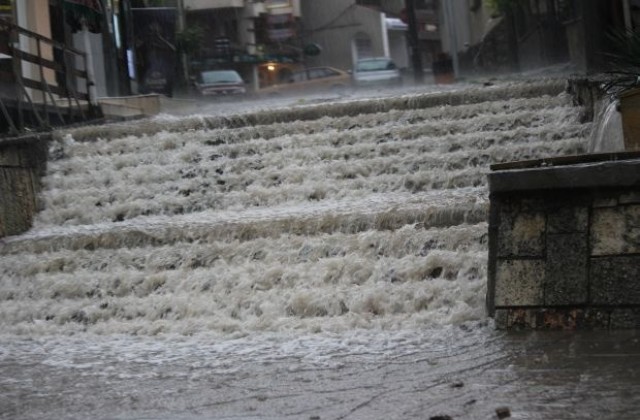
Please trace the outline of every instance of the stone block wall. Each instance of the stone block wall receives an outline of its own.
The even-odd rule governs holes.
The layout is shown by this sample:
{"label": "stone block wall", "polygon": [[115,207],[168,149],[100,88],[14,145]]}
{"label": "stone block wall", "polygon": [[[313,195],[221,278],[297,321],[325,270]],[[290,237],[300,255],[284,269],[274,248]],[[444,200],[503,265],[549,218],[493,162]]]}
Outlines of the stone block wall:
{"label": "stone block wall", "polygon": [[40,189],[40,180],[46,168],[48,135],[35,136],[0,140],[0,238],[21,233],[31,228],[33,217],[37,210],[37,196]]}
{"label": "stone block wall", "polygon": [[633,155],[622,155],[633,159],[558,165],[550,160],[543,165],[525,168],[507,168],[497,165],[489,177],[491,191],[488,307],[489,314],[495,317],[498,328],[640,328],[640,160]]}

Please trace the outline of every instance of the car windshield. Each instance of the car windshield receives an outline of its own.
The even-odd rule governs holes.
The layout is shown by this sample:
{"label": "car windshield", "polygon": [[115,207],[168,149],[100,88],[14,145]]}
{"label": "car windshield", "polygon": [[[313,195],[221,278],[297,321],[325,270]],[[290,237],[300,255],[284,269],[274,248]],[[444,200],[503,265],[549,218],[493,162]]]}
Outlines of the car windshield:
{"label": "car windshield", "polygon": [[390,60],[386,59],[378,59],[376,60],[367,60],[359,61],[357,64],[356,70],[360,72],[372,71],[376,71],[391,70],[395,68],[395,65]]}
{"label": "car windshield", "polygon": [[207,71],[201,73],[201,77],[202,83],[206,84],[229,83],[241,83],[242,80],[236,71]]}

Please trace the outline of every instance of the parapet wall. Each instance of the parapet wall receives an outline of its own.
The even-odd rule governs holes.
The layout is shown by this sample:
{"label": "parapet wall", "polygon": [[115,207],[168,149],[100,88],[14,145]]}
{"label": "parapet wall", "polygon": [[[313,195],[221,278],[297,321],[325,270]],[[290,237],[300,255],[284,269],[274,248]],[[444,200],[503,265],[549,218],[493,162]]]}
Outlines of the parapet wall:
{"label": "parapet wall", "polygon": [[37,210],[37,195],[40,190],[40,180],[46,168],[48,142],[50,135],[42,135],[0,140],[0,238],[21,233],[31,228],[33,217]]}
{"label": "parapet wall", "polygon": [[614,155],[592,155],[569,159],[563,158],[493,166],[489,177],[491,200],[489,236],[489,284],[487,302],[489,314],[495,318],[498,328],[507,329],[522,327],[538,329],[559,328],[640,328],[640,153],[624,153]]}

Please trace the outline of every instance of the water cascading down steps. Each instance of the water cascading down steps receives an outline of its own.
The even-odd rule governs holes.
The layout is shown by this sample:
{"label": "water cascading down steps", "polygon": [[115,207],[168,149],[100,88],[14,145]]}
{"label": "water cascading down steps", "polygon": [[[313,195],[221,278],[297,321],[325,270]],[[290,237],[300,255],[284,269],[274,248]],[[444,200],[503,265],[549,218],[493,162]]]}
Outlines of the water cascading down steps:
{"label": "water cascading down steps", "polygon": [[338,331],[357,328],[409,328],[466,322],[485,318],[488,192],[485,178],[491,163],[584,153],[590,128],[565,92],[563,81],[539,81],[441,94],[426,94],[262,111],[236,116],[165,117],[120,125],[81,128],[56,134],[40,200],[42,207],[29,233],[4,239],[0,249],[0,325],[4,332],[23,334],[88,332],[140,334],[217,332],[236,336],[258,331]]}

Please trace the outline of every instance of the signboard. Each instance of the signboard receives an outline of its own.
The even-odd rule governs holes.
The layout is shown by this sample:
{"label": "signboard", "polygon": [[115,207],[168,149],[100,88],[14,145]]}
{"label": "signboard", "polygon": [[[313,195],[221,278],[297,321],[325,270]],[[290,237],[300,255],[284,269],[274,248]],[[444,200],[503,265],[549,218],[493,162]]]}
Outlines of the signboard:
{"label": "signboard", "polygon": [[271,14],[267,16],[268,33],[269,37],[272,41],[284,41],[290,39],[295,35],[294,24],[294,19],[292,14],[286,13],[288,14]]}
{"label": "signboard", "polygon": [[5,20],[6,21],[13,22],[14,18],[13,11],[13,1],[11,0],[0,0],[0,18]]}
{"label": "signboard", "polygon": [[139,85],[139,93],[160,93],[171,97],[176,71],[176,57],[175,36],[177,17],[177,10],[173,8],[141,8],[132,10],[133,23],[136,73]]}

